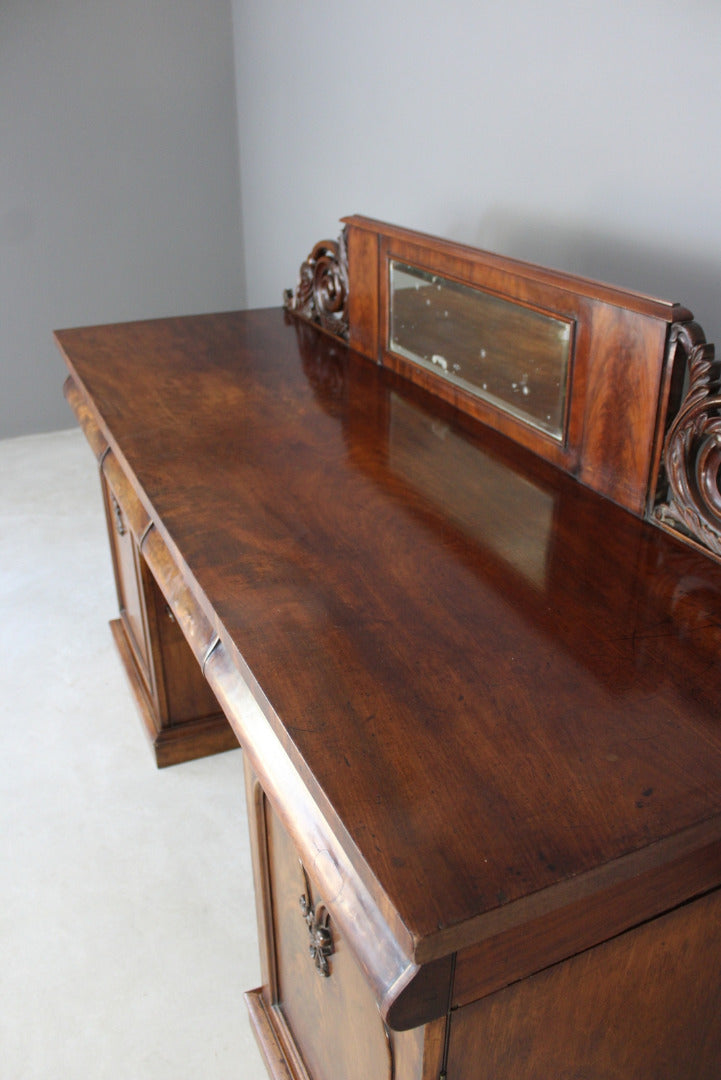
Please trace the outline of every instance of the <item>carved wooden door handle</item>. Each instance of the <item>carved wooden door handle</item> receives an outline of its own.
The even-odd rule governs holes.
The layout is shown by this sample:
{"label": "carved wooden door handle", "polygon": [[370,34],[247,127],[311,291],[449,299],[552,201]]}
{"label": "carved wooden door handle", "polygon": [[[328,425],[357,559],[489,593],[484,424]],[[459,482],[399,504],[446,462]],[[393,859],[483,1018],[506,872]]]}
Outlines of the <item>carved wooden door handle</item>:
{"label": "carved wooden door handle", "polygon": [[126,532],[122,511],[120,506],[114,494],[111,491],[111,499],[116,529],[119,536],[124,536]]}
{"label": "carved wooden door handle", "polygon": [[334,952],[333,936],[330,926],[330,915],[322,901],[313,906],[310,897],[310,890],[308,880],[303,867],[303,872],[306,879],[306,892],[299,899],[300,907],[310,935],[309,953],[320,976],[326,978],[330,976],[330,970],[328,959]]}

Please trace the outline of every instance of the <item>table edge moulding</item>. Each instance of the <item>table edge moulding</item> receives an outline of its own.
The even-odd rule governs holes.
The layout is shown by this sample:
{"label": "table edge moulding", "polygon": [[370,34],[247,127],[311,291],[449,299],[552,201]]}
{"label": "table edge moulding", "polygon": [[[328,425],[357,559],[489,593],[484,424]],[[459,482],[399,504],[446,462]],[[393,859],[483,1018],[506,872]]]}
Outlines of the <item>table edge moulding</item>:
{"label": "table edge moulding", "polygon": [[721,727],[718,714],[721,626],[721,385],[713,347],[687,307],[354,215],[344,219],[340,238],[314,245],[280,308],[61,330],[55,336],[69,369],[64,391],[98,463],[120,609],[110,625],[160,767],[242,746],[263,983],[245,997],[261,1051],[274,1080],[469,1080],[478,1076],[716,1080],[721,1068]]}

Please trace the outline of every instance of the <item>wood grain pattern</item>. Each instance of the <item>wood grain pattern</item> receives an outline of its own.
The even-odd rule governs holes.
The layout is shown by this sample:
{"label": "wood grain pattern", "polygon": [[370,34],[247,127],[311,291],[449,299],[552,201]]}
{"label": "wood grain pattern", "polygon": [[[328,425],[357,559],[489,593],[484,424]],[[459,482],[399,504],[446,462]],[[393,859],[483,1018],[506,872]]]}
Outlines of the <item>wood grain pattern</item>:
{"label": "wood grain pattern", "polygon": [[69,375],[63,386],[64,395],[73,411],[96,458],[100,461],[108,447],[107,441],[103,436],[97,424],[97,420],[77,385]]}
{"label": "wood grain pattern", "polygon": [[[278,312],[254,312],[65,332],[59,336],[77,381],[85,388],[173,553],[181,551],[195,605],[215,622],[234,658],[252,672],[279,741],[337,833],[348,858],[394,927],[406,927],[416,961],[438,958],[482,935],[486,922],[513,920],[513,907],[538,894],[550,912],[583,895],[587,876],[612,863],[619,868],[618,888],[646,873],[645,850],[689,837],[688,859],[707,858],[694,830],[721,817],[721,735],[717,713],[721,603],[717,567],[657,531],[564,476],[319,334],[301,333]],[[402,472],[427,431],[476,468],[456,475],[451,498],[445,455],[423,457],[420,477]],[[659,592],[655,569],[678,557],[675,574],[702,583],[690,600],[698,615],[691,631],[676,588]],[[542,495],[535,518],[524,518],[515,477]],[[506,531],[489,538],[489,505],[494,520],[506,514]]]}
{"label": "wood grain pattern", "polygon": [[[121,619],[111,621],[110,628],[139,710],[142,721],[152,745],[158,767],[162,768],[237,748],[237,739],[223,714],[217,711],[217,703],[212,700],[209,705],[200,705],[192,719],[164,724],[155,700],[149,692],[147,682],[142,676]],[[194,663],[186,648],[185,664],[182,676],[193,670],[186,662]],[[176,693],[185,685],[185,676],[177,680]],[[201,692],[197,696],[211,694],[206,685],[201,683]],[[194,692],[190,700],[198,700]]]}
{"label": "wood grain pattern", "polygon": [[349,287],[349,342],[354,349],[370,359],[376,359],[378,355],[379,309],[378,265],[378,237],[371,232],[354,229],[349,229],[347,234]]}
{"label": "wood grain pattern", "polygon": [[[355,216],[345,219],[350,248],[365,254],[350,266],[350,295],[356,295],[358,330],[351,325],[351,343],[406,378],[527,447],[639,516],[644,514],[651,489],[655,491],[660,439],[666,422],[669,388],[666,372],[672,324],[692,317],[688,310],[672,303],[367,219]],[[413,266],[568,321],[575,339],[568,385],[567,411],[562,442],[434,371],[394,351],[390,342],[389,264],[393,259]],[[374,327],[378,329],[375,349],[369,339]],[[523,347],[520,338],[518,363],[523,367]],[[376,252],[375,272],[371,265]]]}
{"label": "wood grain pattern", "polygon": [[[450,963],[433,968],[434,979],[429,987],[424,970],[411,962],[412,942],[387,898],[370,895],[362,876],[357,876],[338,837],[345,832],[321,796],[314,800],[270,724],[268,703],[255,685],[250,671],[243,676],[243,662],[222,645],[211,654],[205,673],[231,721],[244,750],[247,799],[257,896],[258,930],[262,948],[263,980],[272,1001],[277,994],[272,904],[270,895],[265,800],[271,804],[304,863],[312,868],[316,885],[332,906],[334,919],[375,995],[382,1016],[388,1021],[391,1011],[398,1010],[398,1026],[414,1027],[445,1013],[450,996]],[[421,989],[415,991],[418,976]]]}
{"label": "wood grain pattern", "polygon": [[[206,679],[244,746],[264,981],[248,1002],[259,1044],[274,1080],[331,1080],[337,1075],[405,1080],[469,1080],[479,1075],[644,1080],[717,1075],[721,857],[721,732],[717,710],[721,663],[721,566],[684,547],[529,451],[304,323],[269,310],[70,331],[58,335],[74,379],[67,391],[103,461],[103,476],[122,510],[121,579],[135,586],[148,683],[170,724],[161,733],[172,753],[184,706],[198,714]],[[589,410],[571,416],[571,429],[592,485],[634,508],[659,455],[651,397],[670,392],[651,360],[638,377],[616,338],[641,333],[630,354],[656,356],[664,340],[653,310],[638,310],[627,325],[587,296],[574,376]],[[298,892],[328,917],[333,939],[327,979],[316,972]],[[370,274],[372,237],[361,260]],[[627,428],[649,443],[640,453]],[[624,401],[614,413],[613,385]]]}
{"label": "wood grain pattern", "polygon": [[676,304],[635,291],[530,263],[499,254],[480,250],[472,246],[418,232],[359,214],[353,214],[342,219],[351,232],[356,231],[378,237],[387,237],[393,244],[410,242],[418,244],[437,252],[442,256],[472,262],[480,257],[501,274],[511,273],[525,276],[532,280],[541,277],[557,288],[574,291],[581,295],[620,307],[624,307],[644,315],[675,322]]}
{"label": "wood grain pattern", "polygon": [[500,1080],[548,1080],[549,1076],[561,1080],[615,1080],[621,1076],[641,1080],[717,1080],[721,1058],[721,987],[715,966],[706,961],[709,948],[716,949],[721,936],[721,894],[717,891],[644,926],[633,934],[626,934],[453,1014],[447,1075],[450,1080],[474,1080],[481,1075]]}
{"label": "wood grain pattern", "polygon": [[664,322],[634,315],[606,305],[595,305],[589,313],[590,324],[589,367],[584,395],[586,400],[579,478],[589,486],[639,515],[643,514],[648,495],[668,329]]}
{"label": "wood grain pattern", "polygon": [[302,1066],[293,1068],[282,1047],[277,1032],[274,1010],[265,1004],[262,987],[246,993],[245,997],[253,1032],[270,1077],[274,1080],[309,1080],[307,1072]]}
{"label": "wood grain pattern", "polygon": [[[122,615],[112,626],[161,764],[220,748],[223,739],[243,742],[263,985],[247,999],[259,1045],[273,1080],[470,1080],[480,1076],[573,1080],[716,1080],[721,1060],[721,723],[721,565],[642,521],[671,481],[674,506],[697,483],[714,516],[718,508],[717,365],[689,311],[672,304],[355,217],[347,220],[351,348],[307,322],[270,310],[69,330],[56,335],[72,374],[64,390],[99,461]],[[345,247],[320,244],[303,267],[293,307],[338,331],[345,322]],[[474,294],[416,295],[413,276],[402,278],[413,307],[410,346],[388,347],[388,258],[398,259],[445,277],[491,294],[480,320]],[[432,373],[429,325],[441,360],[463,325],[471,328],[457,367],[481,384],[500,367],[510,415]],[[514,406],[519,375],[537,402],[534,429]],[[569,391],[556,368],[544,379],[561,339],[573,354]],[[683,393],[678,341],[691,371],[677,432],[669,420]],[[502,362],[476,346],[487,330],[504,347]],[[428,370],[399,356],[404,349],[424,358]],[[519,323],[518,303],[534,311]]]}
{"label": "wood grain pattern", "polygon": [[[111,631],[160,768],[238,747],[237,740],[201,672],[204,659],[216,636],[211,625],[197,609],[163,541],[153,533],[153,523],[148,509],[101,430],[99,419],[87,398],[70,379],[63,389],[99,462],[102,493],[109,536],[120,618],[111,621]],[[157,581],[164,582],[168,600],[163,595]],[[154,574],[148,566],[148,556],[153,564]]]}
{"label": "wood grain pattern", "polygon": [[289,1035],[300,1052],[311,1077],[315,1080],[333,1080],[340,1075],[349,1080],[364,1080],[371,1075],[376,1080],[393,1080],[393,1060],[391,1046],[370,987],[345,944],[338,926],[331,920],[333,951],[329,959],[329,973],[326,978],[320,977],[308,948],[308,931],[298,900],[310,889],[311,902],[318,906],[325,900],[308,870],[303,868],[296,850],[267,803],[265,817],[277,976],[277,999],[274,1003],[288,1028]]}

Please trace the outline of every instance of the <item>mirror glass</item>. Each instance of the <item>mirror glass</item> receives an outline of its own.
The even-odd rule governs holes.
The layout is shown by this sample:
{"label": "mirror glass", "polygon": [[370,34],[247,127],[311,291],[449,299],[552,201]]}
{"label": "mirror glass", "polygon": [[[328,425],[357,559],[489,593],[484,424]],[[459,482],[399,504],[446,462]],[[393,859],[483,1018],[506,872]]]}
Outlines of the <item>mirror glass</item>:
{"label": "mirror glass", "polygon": [[574,322],[451,280],[440,275],[392,260],[390,264],[390,289],[389,350],[416,363],[561,441],[564,434],[564,415]]}

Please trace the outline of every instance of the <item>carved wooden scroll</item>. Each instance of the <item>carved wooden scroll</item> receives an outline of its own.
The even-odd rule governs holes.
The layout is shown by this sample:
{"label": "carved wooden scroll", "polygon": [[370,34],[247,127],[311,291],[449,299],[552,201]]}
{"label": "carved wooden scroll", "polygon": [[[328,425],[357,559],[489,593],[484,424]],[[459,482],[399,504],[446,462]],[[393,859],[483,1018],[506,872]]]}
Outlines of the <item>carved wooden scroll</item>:
{"label": "carved wooden scroll", "polygon": [[721,558],[721,366],[715,358],[713,345],[707,343],[701,327],[693,321],[673,324],[670,340],[670,361],[676,363],[680,349],[685,359],[687,383],[681,406],[666,435],[663,456],[666,489],[659,504],[654,508],[653,517],[663,527],[695,541]]}
{"label": "carved wooden scroll", "polygon": [[295,291],[285,290],[284,301],[286,309],[318,325],[325,330],[347,340],[349,332],[348,307],[348,268],[345,229],[337,241],[325,240],[318,242],[300,268],[299,279]]}

